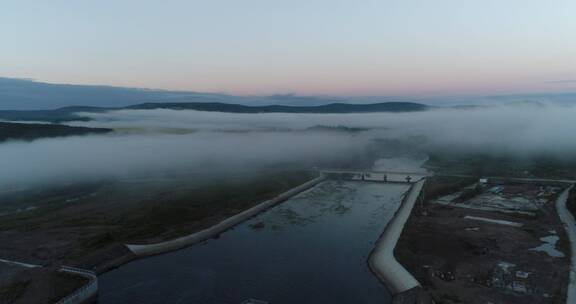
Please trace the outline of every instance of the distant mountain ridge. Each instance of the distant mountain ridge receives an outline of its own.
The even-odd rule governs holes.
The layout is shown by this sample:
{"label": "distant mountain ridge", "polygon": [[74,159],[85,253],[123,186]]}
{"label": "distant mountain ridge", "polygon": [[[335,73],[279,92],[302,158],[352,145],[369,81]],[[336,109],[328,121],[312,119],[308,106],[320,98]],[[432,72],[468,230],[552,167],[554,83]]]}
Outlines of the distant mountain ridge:
{"label": "distant mountain ridge", "polygon": [[167,109],[190,110],[217,112],[242,113],[336,113],[359,113],[382,112],[408,112],[429,110],[429,106],[422,104],[407,102],[389,102],[369,104],[358,104],[336,103],[314,106],[291,106],[279,105],[257,106],[249,106],[237,104],[215,103],[145,103],[126,107],[126,109]]}
{"label": "distant mountain ridge", "polygon": [[158,100],[168,95],[168,92],[150,90],[103,86],[59,84],[44,83],[25,79],[4,78],[0,77],[0,109],[32,110],[39,109],[52,109],[71,105],[90,106],[124,106],[142,102]]}
{"label": "distant mountain ridge", "polygon": [[[237,96],[221,93],[213,93],[135,88],[98,85],[84,85],[48,83],[25,79],[0,77],[0,110],[48,110],[65,108],[69,106],[80,106],[110,108],[118,108],[147,103],[153,104],[162,103],[217,103],[264,107],[274,105],[301,107],[328,105],[337,104],[362,105],[393,102],[401,102],[431,104],[439,106],[460,106],[501,104],[511,102],[530,102],[551,103],[563,105],[574,105],[576,101],[576,92],[542,94],[528,94],[504,96],[435,97],[397,96],[359,96],[353,97],[337,96],[303,96],[291,94],[279,94],[268,96]],[[306,110],[285,109],[274,110],[260,109],[264,112],[273,111],[289,112]],[[318,111],[334,112],[338,109],[318,109]]]}
{"label": "distant mountain ridge", "polygon": [[407,112],[424,111],[430,109],[428,105],[408,102],[391,102],[368,104],[355,104],[337,103],[315,106],[285,106],[281,105],[259,106],[248,106],[244,105],[212,102],[208,103],[204,102],[196,103],[145,103],[124,107],[112,108],[80,106],[65,107],[52,110],[0,110],[0,120],[15,121],[39,121],[56,123],[69,121],[88,120],[88,118],[83,117],[79,117],[74,113],[83,112],[89,112],[94,113],[115,110],[148,110],[157,109],[190,110],[213,112],[240,113],[314,113],[318,114],[341,113],[365,113],[388,112]]}
{"label": "distant mountain ridge", "polygon": [[[60,84],[40,82],[26,79],[0,77],[0,110],[47,110],[65,107],[73,105],[80,106],[109,107],[123,107],[136,104],[151,102],[155,103],[162,102],[180,103],[185,102],[208,102],[253,105],[285,104],[303,106],[325,104],[337,102],[348,102],[346,98],[327,97],[297,96],[290,94],[266,96],[237,96],[219,93],[212,93],[184,91],[150,89],[95,85]],[[382,98],[381,101],[389,101]]]}

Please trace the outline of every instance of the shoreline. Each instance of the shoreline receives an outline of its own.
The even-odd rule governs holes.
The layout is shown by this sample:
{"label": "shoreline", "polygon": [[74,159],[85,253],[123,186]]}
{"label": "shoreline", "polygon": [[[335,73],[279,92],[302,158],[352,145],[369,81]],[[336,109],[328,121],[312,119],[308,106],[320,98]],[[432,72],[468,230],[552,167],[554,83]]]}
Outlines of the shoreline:
{"label": "shoreline", "polygon": [[228,218],[208,228],[183,236],[177,238],[156,243],[146,244],[121,244],[127,250],[126,254],[118,256],[110,260],[105,260],[92,268],[99,275],[111,271],[135,260],[152,256],[159,255],[188,247],[213,237],[224,232],[245,221],[288,199],[293,196],[305,191],[327,179],[322,175],[315,178],[282,193],[274,197]]}
{"label": "shoreline", "polygon": [[[400,206],[384,230],[369,256],[367,263],[369,268],[390,291],[394,299],[398,298],[401,301],[413,301],[408,299],[426,297],[417,281],[395,258],[393,253],[405,225],[417,200],[423,190],[426,179],[425,177],[413,183],[406,193]],[[194,245],[218,235],[251,218],[281,203],[290,198],[315,186],[328,179],[324,174],[289,190],[222,221],[213,226],[185,236],[157,243],[147,244],[124,244],[129,253],[107,262],[100,266],[97,272],[100,275],[138,259],[164,254]],[[391,262],[388,256],[392,256]]]}
{"label": "shoreline", "polygon": [[138,258],[166,253],[187,247],[198,243],[222,233],[231,228],[290,198],[291,197],[311,188],[325,180],[325,176],[319,176],[305,183],[295,187],[271,199],[265,201],[228,218],[213,226],[188,235],[157,243],[149,244],[125,244],[129,251]]}
{"label": "shoreline", "polygon": [[[298,194],[311,188],[328,179],[324,174],[317,177],[284,192],[271,199],[265,201],[226,219],[213,226],[182,237],[153,244],[122,244],[126,253],[122,255],[112,256],[112,259],[106,259],[90,268],[100,275],[138,259],[170,252],[190,246],[211,238],[269,209]],[[418,289],[420,285],[406,269],[395,260],[393,253],[404,226],[423,188],[426,179],[422,178],[411,185],[410,189],[406,192],[399,208],[382,233],[367,261],[371,270],[388,288],[394,298],[408,298],[421,293]]]}

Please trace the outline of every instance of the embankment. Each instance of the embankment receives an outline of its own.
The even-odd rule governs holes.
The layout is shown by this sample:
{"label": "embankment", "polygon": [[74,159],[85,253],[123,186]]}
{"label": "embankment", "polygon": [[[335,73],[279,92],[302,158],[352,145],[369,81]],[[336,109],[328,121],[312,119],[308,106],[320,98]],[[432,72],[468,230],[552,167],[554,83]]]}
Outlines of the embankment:
{"label": "embankment", "polygon": [[153,244],[127,244],[128,249],[138,257],[161,254],[183,248],[200,242],[213,237],[250,218],[266,210],[291,197],[316,185],[324,180],[325,176],[320,176],[299,186],[291,189],[273,198],[244,211],[233,216],[211,227],[189,235],[171,240]]}
{"label": "embankment", "polygon": [[566,303],[576,303],[576,222],[574,218],[567,208],[566,203],[570,192],[574,186],[573,185],[568,188],[564,190],[556,200],[556,208],[559,216],[563,224],[569,239],[571,256],[570,255],[571,263],[569,273],[569,281],[567,289],[566,299]]}
{"label": "embankment", "polygon": [[369,265],[372,270],[386,285],[392,294],[395,295],[411,290],[420,286],[419,282],[398,262],[394,256],[394,250],[399,239],[405,224],[424,186],[425,178],[414,184],[405,197],[394,218],[390,221],[377,243],[368,261]]}

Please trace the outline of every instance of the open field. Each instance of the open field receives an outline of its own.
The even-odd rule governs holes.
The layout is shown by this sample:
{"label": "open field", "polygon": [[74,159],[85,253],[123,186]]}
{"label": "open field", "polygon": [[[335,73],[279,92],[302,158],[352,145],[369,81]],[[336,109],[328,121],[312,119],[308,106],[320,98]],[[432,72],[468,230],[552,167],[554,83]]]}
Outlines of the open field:
{"label": "open field", "polygon": [[469,151],[452,151],[436,148],[429,152],[429,159],[424,167],[432,171],[445,174],[461,174],[479,176],[500,176],[524,178],[576,179],[576,159],[570,156],[560,156],[542,153],[538,155],[524,156],[520,156],[513,153],[493,153]]}
{"label": "open field", "polygon": [[0,297],[1,303],[10,304],[23,304],[28,303],[47,304],[51,304],[57,301],[64,295],[68,294],[86,283],[82,278],[65,273],[59,272],[55,269],[51,268],[27,268],[0,262],[0,282],[4,282],[0,286]]}

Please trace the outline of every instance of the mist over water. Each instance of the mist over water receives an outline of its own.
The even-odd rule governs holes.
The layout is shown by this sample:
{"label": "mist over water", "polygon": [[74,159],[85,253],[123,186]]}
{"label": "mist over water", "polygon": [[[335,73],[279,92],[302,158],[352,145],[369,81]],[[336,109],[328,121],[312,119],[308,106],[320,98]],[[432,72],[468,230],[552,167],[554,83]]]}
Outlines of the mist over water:
{"label": "mist over water", "polygon": [[172,129],[195,131],[206,130],[301,130],[319,125],[330,126],[344,126],[354,128],[369,128],[373,137],[425,136],[431,144],[442,146],[452,146],[459,149],[468,149],[489,150],[497,152],[505,151],[517,153],[543,153],[568,154],[576,152],[576,142],[573,138],[576,133],[576,107],[570,106],[521,104],[471,109],[440,108],[428,111],[400,113],[332,114],[287,114],[283,113],[257,114],[242,114],[177,110],[126,110],[103,113],[81,114],[94,119],[94,121],[78,123],[78,125],[100,127],[112,127],[122,129],[134,129],[161,132]]}
{"label": "mist over water", "polygon": [[302,161],[307,159],[334,158],[352,154],[365,145],[366,139],[328,134],[300,134],[264,132],[256,134],[203,132],[183,135],[161,134],[101,135],[38,140],[30,143],[19,142],[0,145],[0,150],[3,157],[0,163],[3,173],[0,178],[0,184],[19,182],[27,182],[60,179],[72,176],[78,178],[115,176],[124,178],[134,174],[161,172],[173,170],[191,170],[201,173],[240,170],[257,170],[277,163]]}
{"label": "mist over water", "polygon": [[[241,114],[179,110],[125,110],[102,113],[79,113],[80,116],[91,117],[92,121],[71,123],[72,125],[113,128],[117,130],[113,134],[43,139],[30,142],[7,142],[0,145],[1,186],[24,182],[41,182],[67,178],[80,179],[89,177],[128,176],[141,172],[150,173],[171,170],[252,170],[280,163],[294,163],[305,164],[316,159],[334,159],[362,153],[374,138],[390,138],[423,137],[428,147],[441,147],[454,150],[517,154],[522,156],[544,153],[570,158],[576,151],[576,108],[556,106],[501,106],[495,107],[460,110],[456,109],[437,109],[423,112],[401,113],[333,114]],[[345,126],[356,130],[305,130],[315,126]]]}

